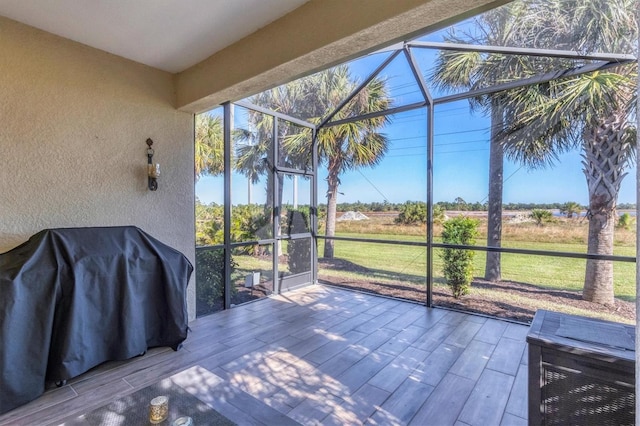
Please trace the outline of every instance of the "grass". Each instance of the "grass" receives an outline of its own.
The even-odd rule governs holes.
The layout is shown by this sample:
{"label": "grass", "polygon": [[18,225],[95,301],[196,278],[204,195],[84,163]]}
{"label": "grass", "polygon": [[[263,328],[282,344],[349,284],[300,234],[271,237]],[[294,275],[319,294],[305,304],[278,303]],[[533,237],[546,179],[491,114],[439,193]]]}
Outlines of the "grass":
{"label": "grass", "polygon": [[[339,272],[340,274],[354,278],[360,275],[382,280],[386,283],[403,279],[412,282],[424,282],[426,270],[426,248],[422,247],[393,245],[347,241],[335,241],[335,256],[371,270],[368,274]],[[506,280],[532,284],[547,288],[578,291],[582,290],[586,260],[581,259],[502,253],[502,277]],[[629,301],[635,300],[635,263],[614,262],[614,283],[616,296]],[[515,247],[527,249],[574,252],[584,252],[580,246],[570,244],[530,243],[508,244],[504,247]],[[486,257],[486,252],[477,251],[474,260],[474,276],[483,277]],[[442,262],[439,254],[442,249],[434,249],[433,269],[434,279],[442,279]],[[380,235],[370,236],[362,234],[348,236],[363,238],[380,238]],[[627,248],[625,255],[633,256],[632,250]],[[323,249],[323,242],[320,241],[319,254]]]}
{"label": "grass", "polygon": [[[341,267],[330,267],[320,264],[320,275],[346,281],[365,281],[391,285],[406,283],[426,285],[426,247],[394,245],[354,241],[335,241],[335,258],[341,260]],[[581,259],[502,253],[502,280],[531,284],[548,289],[579,291],[583,288],[586,260]],[[506,222],[503,227],[503,247],[552,251],[586,253],[587,221],[560,219],[541,227],[528,223],[511,224]],[[336,235],[365,239],[394,240],[424,242],[426,233],[424,226],[401,226],[393,224],[393,217],[388,215],[377,217],[373,215],[370,221],[350,222],[338,222]],[[635,301],[635,262],[614,262],[614,284],[616,297],[622,300]],[[474,292],[487,295],[496,300],[513,301],[516,297],[519,304],[540,309],[552,309],[580,315],[589,314],[578,309],[497,291],[474,288]],[[261,270],[265,276],[271,276],[272,267],[271,258],[233,255],[239,266],[235,275],[239,281],[247,271]],[[635,232],[622,229],[616,229],[614,254],[635,257]],[[434,249],[433,269],[435,285],[444,285],[440,249]],[[478,250],[474,260],[474,276],[483,277],[486,253]],[[481,234],[476,243],[482,245],[486,236],[486,224],[481,218],[480,225]],[[319,240],[318,254],[322,257],[325,240]],[[436,227],[434,241],[440,243],[440,227]],[[281,271],[287,271],[286,262],[280,262]],[[282,251],[286,254],[286,241]]]}
{"label": "grass", "polygon": [[[543,226],[528,222],[522,223],[511,223],[505,219],[503,226],[503,247],[564,252],[587,253],[588,220],[555,218]],[[548,288],[581,291],[583,285],[586,260],[502,253],[503,279],[533,284]],[[417,247],[394,246],[368,243],[335,241],[336,255],[362,265],[384,265],[388,271],[424,278],[426,267],[426,249]],[[371,220],[337,222],[336,236],[426,242],[426,226],[403,226],[394,224],[394,215],[382,215],[368,214]],[[635,300],[635,263],[614,262],[614,283],[616,296],[626,300]],[[614,255],[635,257],[636,234],[633,229],[616,229],[614,237]],[[486,252],[477,251],[474,264],[474,276],[483,276]],[[480,233],[477,244],[482,245],[486,239],[486,219],[478,215]],[[441,278],[442,264],[436,248],[434,259],[434,278]],[[440,242],[441,224],[434,226],[434,242]]]}
{"label": "grass", "polygon": [[[401,279],[416,283],[424,283],[426,271],[426,248],[350,241],[335,241],[335,256],[368,270],[357,272],[323,270],[323,273],[335,276],[375,279],[385,283],[391,283]],[[580,291],[583,285],[586,260],[581,259],[502,253],[502,279],[532,284],[547,288]],[[586,253],[586,243],[578,240],[578,234],[586,234],[586,225],[578,220],[553,223],[542,227],[530,224],[505,225],[504,230],[510,237],[503,243],[503,247],[552,251]],[[375,218],[371,221],[338,222],[337,235],[347,237],[424,242],[425,238],[422,227],[395,226],[391,217]],[[635,263],[614,262],[614,283],[616,296],[629,301],[635,300]],[[615,255],[635,256],[635,240],[631,246],[630,235],[635,236],[633,231],[617,230],[616,235]],[[239,270],[272,270],[271,261],[248,256],[239,263]],[[478,250],[474,262],[474,276],[483,276],[486,253]],[[435,279],[442,279],[442,265],[438,249],[434,249],[433,270]],[[324,243],[321,239],[319,243],[319,252],[321,257]],[[478,239],[478,245],[484,244],[482,234]],[[533,235],[538,241],[527,240]],[[435,237],[434,242],[441,242],[440,237]],[[286,263],[280,266],[286,271]],[[398,229],[400,233],[390,233]],[[286,254],[286,244],[282,250]]]}
{"label": "grass", "polygon": [[[502,235],[503,241],[522,242],[544,242],[553,243],[558,242],[584,245],[586,251],[588,228],[588,221],[583,218],[577,219],[555,218],[541,226],[528,222],[519,223],[504,219]],[[371,219],[364,221],[350,221],[338,222],[336,228],[336,234],[353,234],[384,235],[393,236],[397,239],[404,240],[408,237],[416,237],[424,239],[426,232],[426,225],[398,225],[394,223],[395,214],[384,214],[378,215],[370,213],[366,213]],[[617,228],[615,234],[615,248],[624,247],[635,248],[636,240],[635,228],[633,227],[627,229]],[[487,230],[487,221],[481,212],[469,212],[469,216],[478,218],[480,235],[478,241],[486,240]],[[435,223],[434,228],[434,234],[437,238],[442,232],[442,225]]]}

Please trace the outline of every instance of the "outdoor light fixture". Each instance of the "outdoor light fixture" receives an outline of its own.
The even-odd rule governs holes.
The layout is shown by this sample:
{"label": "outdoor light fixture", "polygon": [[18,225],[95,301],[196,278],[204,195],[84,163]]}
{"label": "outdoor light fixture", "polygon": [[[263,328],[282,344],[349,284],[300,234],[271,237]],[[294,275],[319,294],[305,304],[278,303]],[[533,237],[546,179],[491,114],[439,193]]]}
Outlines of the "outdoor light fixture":
{"label": "outdoor light fixture", "polygon": [[158,163],[153,164],[153,159],[154,151],[152,147],[153,143],[152,139],[149,138],[145,141],[148,147],[147,151],[148,163],[147,167],[148,181],[148,189],[152,191],[156,191],[158,187],[157,179],[160,174],[160,167]]}

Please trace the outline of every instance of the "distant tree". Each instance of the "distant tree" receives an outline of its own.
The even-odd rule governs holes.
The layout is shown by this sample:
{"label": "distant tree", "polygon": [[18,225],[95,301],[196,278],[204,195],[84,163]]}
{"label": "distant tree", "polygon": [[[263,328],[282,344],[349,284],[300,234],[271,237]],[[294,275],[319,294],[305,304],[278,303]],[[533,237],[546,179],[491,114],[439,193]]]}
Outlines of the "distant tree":
{"label": "distant tree", "polygon": [[549,221],[552,217],[552,212],[548,210],[536,209],[535,209],[531,211],[530,217],[535,220],[536,224],[539,226],[543,226],[544,222]]}
{"label": "distant tree", "polygon": [[636,204],[630,203],[621,203],[616,206],[620,209],[628,209],[635,210],[636,208]]}
{"label": "distant tree", "polygon": [[560,211],[561,213],[566,215],[569,219],[573,218],[574,215],[579,215],[582,209],[581,205],[575,202],[570,201],[565,203],[560,207]]}
{"label": "distant tree", "polygon": [[427,222],[427,207],[425,202],[419,202],[407,201],[400,209],[399,215],[395,218],[394,222],[397,224],[407,225],[418,224]]}
{"label": "distant tree", "polygon": [[462,211],[467,210],[467,203],[464,199],[460,197],[456,197],[454,201],[454,202],[456,205],[457,210],[461,210]]}

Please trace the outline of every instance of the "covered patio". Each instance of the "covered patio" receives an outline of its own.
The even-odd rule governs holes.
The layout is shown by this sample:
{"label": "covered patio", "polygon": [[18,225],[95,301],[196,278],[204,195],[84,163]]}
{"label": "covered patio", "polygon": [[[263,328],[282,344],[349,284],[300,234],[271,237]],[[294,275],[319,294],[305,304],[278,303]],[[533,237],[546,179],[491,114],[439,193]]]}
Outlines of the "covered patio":
{"label": "covered patio", "polygon": [[438,424],[481,425],[527,425],[527,355],[525,339],[529,326],[415,304],[321,285],[313,285],[202,318],[191,323],[192,332],[179,352],[160,347],[130,361],[107,363],[71,381],[61,388],[50,389],[40,398],[0,417],[0,424],[83,424],[79,416],[171,376],[189,392],[196,394],[221,414],[239,425],[331,424],[414,425]]}

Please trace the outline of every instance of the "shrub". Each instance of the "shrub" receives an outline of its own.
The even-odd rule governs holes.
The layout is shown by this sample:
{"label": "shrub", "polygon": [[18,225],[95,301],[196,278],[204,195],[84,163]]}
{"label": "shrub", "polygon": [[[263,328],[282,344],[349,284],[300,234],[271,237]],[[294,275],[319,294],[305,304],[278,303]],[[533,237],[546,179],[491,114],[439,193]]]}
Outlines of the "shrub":
{"label": "shrub", "polygon": [[[271,212],[258,205],[243,205],[239,206],[234,206],[232,210],[231,233],[232,241],[245,241],[265,239],[270,238],[272,234],[271,229]],[[243,253],[259,255],[260,246],[246,246],[240,249]]]}
{"label": "shrub", "polygon": [[421,223],[426,223],[427,219],[427,214],[426,203],[420,202],[407,201],[400,207],[400,211],[398,216],[395,220],[395,224],[409,225]]}
{"label": "shrub", "polygon": [[634,223],[634,219],[630,214],[625,212],[621,215],[618,219],[617,227],[622,229],[629,230],[633,224]]}
{"label": "shrub", "polygon": [[[427,220],[427,205],[423,202],[406,201],[400,208],[399,216],[393,221],[397,224],[407,225],[422,224],[426,224]],[[445,209],[440,205],[437,204],[433,206],[433,219],[434,223],[442,223],[445,216]]]}
{"label": "shrub", "polygon": [[434,205],[433,208],[433,222],[436,223],[443,223],[445,220],[445,209],[440,205]]}
{"label": "shrub", "polygon": [[[309,272],[311,264],[311,238],[290,239],[287,246],[288,260],[288,266],[291,273]],[[287,229],[289,235],[309,232],[309,208],[292,209],[287,212]]]}
{"label": "shrub", "polygon": [[[201,249],[196,251],[196,295],[198,304],[204,304],[211,308],[219,304],[222,309],[222,302],[224,295],[224,278],[225,274],[224,249]],[[229,274],[233,273],[237,265],[232,258],[229,264]],[[233,295],[236,290],[233,285],[231,289]]]}
{"label": "shrub", "polygon": [[[463,295],[468,294],[473,275],[473,259],[476,253],[470,250],[450,248],[445,248],[442,252],[441,256],[443,260],[443,271],[445,279],[452,291],[454,298],[459,298]],[[442,238],[444,244],[469,245],[475,245],[475,238],[478,234],[478,227],[479,221],[469,218],[463,216],[446,220],[443,225]]]}
{"label": "shrub", "polygon": [[196,246],[223,244],[223,239],[224,215],[223,206],[213,204],[211,205],[203,205],[197,201],[196,204]]}
{"label": "shrub", "polygon": [[537,209],[533,209],[529,217],[533,218],[538,226],[543,226],[543,223],[550,220],[552,218],[552,214],[551,211],[547,210]]}

